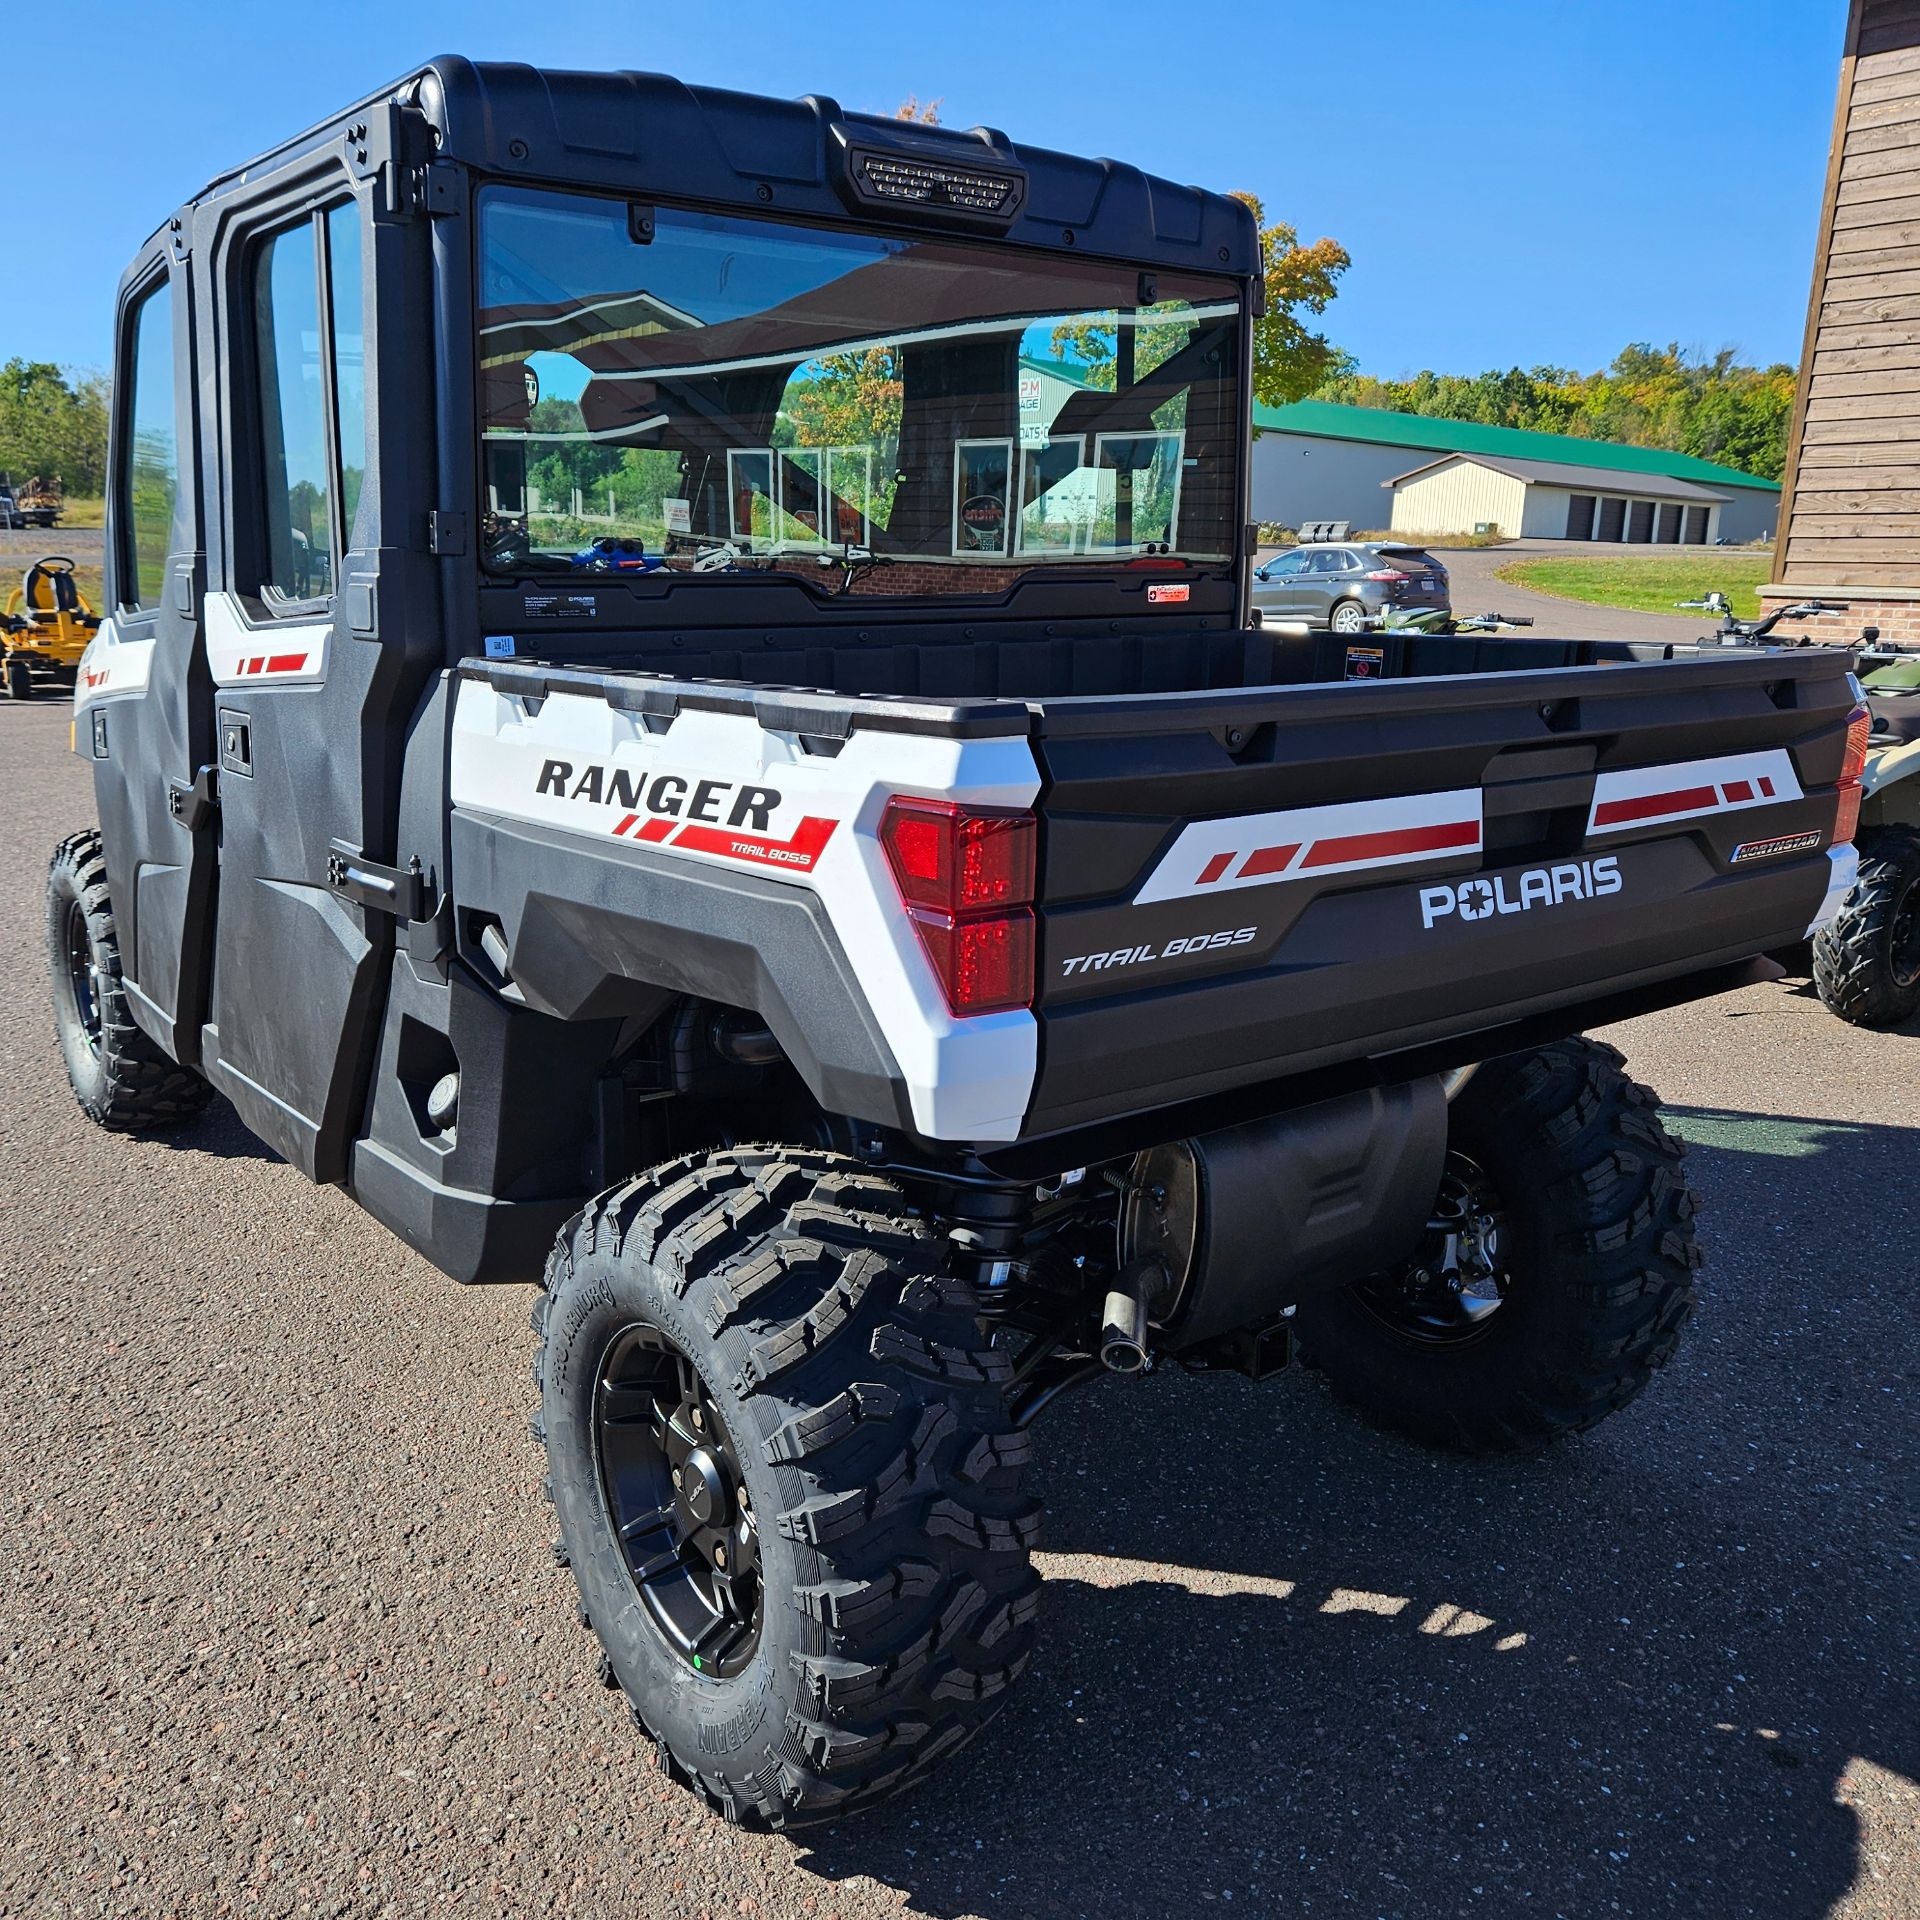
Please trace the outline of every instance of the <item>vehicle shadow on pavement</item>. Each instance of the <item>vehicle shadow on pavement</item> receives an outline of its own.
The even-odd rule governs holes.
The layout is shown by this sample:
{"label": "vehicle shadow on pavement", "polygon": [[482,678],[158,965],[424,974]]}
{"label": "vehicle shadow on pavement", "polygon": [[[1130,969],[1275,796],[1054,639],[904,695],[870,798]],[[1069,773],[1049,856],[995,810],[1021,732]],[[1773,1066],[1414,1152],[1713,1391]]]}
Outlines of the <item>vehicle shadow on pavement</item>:
{"label": "vehicle shadow on pavement", "polygon": [[[1216,1904],[1261,1914],[1335,1908],[1407,1916],[1464,1912],[1821,1915],[1860,1878],[1865,1821],[1911,1822],[1920,1756],[1910,1416],[1912,1250],[1920,1238],[1911,1131],[1681,1109],[1712,1250],[1692,1338],[1642,1401],[1592,1433],[1531,1461],[1435,1457],[1363,1426],[1310,1371],[1265,1384],[1194,1376],[1110,1385],[1067,1402],[1037,1434],[1050,1507],[1041,1649],[1004,1716],[915,1795],[801,1844],[800,1864],[830,1881],[866,1873],[904,1891],[914,1914],[1168,1914]],[[1817,1160],[1820,1178],[1783,1180],[1783,1156]]]}
{"label": "vehicle shadow on pavement", "polygon": [[284,1158],[247,1128],[228,1101],[217,1095],[197,1120],[176,1129],[165,1129],[142,1135],[142,1139],[182,1152],[202,1154],[223,1159],[250,1159],[277,1164]]}

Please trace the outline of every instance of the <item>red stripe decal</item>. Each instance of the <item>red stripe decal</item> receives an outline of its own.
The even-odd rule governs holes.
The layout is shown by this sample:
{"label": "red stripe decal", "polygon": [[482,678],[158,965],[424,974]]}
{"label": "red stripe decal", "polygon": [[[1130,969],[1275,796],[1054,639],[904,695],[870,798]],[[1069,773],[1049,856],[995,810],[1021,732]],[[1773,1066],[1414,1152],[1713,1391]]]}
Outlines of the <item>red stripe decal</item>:
{"label": "red stripe decal", "polygon": [[619,836],[626,834],[639,818],[638,814],[629,812],[610,830],[614,835]]}
{"label": "red stripe decal", "polygon": [[1421,827],[1338,837],[1314,842],[1302,864],[1304,869],[1389,859],[1425,853],[1478,849],[1481,838],[1480,824],[1475,820],[1438,826]]}
{"label": "red stripe decal", "polygon": [[1764,796],[1772,799],[1775,795],[1775,789],[1771,778],[1767,776],[1759,776],[1758,784]]}
{"label": "red stripe decal", "polygon": [[[1717,790],[1710,785],[1603,803],[1595,808],[1594,823],[1595,828],[1624,824],[1681,813],[1715,809],[1719,804]],[[1770,784],[1763,779],[1762,786]]]}
{"label": "red stripe decal", "polygon": [[272,673],[297,671],[305,666],[308,656],[305,652],[298,654],[284,654],[269,657],[265,663],[265,670]]}
{"label": "red stripe decal", "polygon": [[675,822],[669,818],[655,817],[647,821],[641,828],[635,837],[638,841],[649,842],[657,842],[665,840],[672,833]]}
{"label": "red stripe decal", "polygon": [[1742,780],[1727,783],[1724,788],[1725,799],[1731,804],[1743,804],[1751,801],[1755,795],[1751,783]]}
{"label": "red stripe decal", "polygon": [[1199,875],[1197,885],[1209,885],[1219,880],[1231,864],[1235,856],[1231,853],[1221,853],[1213,856],[1207,863]]}
{"label": "red stripe decal", "polygon": [[810,816],[803,818],[790,840],[776,841],[723,828],[689,825],[682,827],[672,843],[677,847],[804,872],[812,869],[838,823],[831,819]]}
{"label": "red stripe decal", "polygon": [[1248,855],[1237,876],[1242,879],[1266,876],[1284,870],[1299,851],[1299,843],[1257,849]]}

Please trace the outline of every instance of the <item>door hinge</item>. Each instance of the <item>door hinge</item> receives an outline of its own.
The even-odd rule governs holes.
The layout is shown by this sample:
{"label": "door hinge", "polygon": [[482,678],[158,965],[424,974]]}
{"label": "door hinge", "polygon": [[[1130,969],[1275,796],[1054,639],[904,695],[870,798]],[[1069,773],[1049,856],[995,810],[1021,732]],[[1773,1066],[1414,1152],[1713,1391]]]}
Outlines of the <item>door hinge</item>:
{"label": "door hinge", "polygon": [[415,172],[418,204],[429,217],[449,217],[465,211],[465,168],[455,161],[432,161],[419,166]]}
{"label": "door hinge", "polygon": [[430,919],[427,881],[418,856],[412,856],[406,868],[390,866],[366,858],[361,851],[345,841],[333,840],[329,846],[326,875],[329,888],[366,908],[392,913],[401,920],[412,922]]}
{"label": "door hinge", "polygon": [[466,553],[466,516],[463,512],[447,510],[433,510],[429,513],[428,542],[430,552],[439,557],[459,557]]}
{"label": "door hinge", "polygon": [[198,832],[210,822],[219,805],[217,768],[210,764],[201,766],[191,784],[175,780],[169,781],[168,804],[170,814],[190,833]]}

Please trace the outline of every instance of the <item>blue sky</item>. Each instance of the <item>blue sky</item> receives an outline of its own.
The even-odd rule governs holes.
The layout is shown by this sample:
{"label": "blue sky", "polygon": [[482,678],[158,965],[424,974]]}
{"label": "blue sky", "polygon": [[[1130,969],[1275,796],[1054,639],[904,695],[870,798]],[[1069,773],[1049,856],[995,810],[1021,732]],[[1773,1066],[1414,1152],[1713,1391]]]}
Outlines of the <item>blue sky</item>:
{"label": "blue sky", "polygon": [[1845,0],[1356,0],[1332,9],[1321,0],[1086,0],[1055,8],[977,0],[965,7],[857,0],[810,8],[752,0],[360,3],[289,9],[234,0],[66,0],[11,9],[0,35],[16,101],[0,230],[9,294],[0,304],[0,355],[103,365],[117,276],[139,241],[207,178],[443,50],[562,66],[648,68],[750,91],[831,94],[848,107],[889,110],[907,93],[940,98],[949,124],[987,123],[1034,143],[1109,155],[1212,188],[1253,190],[1308,238],[1332,233],[1356,261],[1325,324],[1368,370],[1385,375],[1545,362],[1591,369],[1631,339],[1737,349],[1759,361],[1797,357],[1837,72]]}

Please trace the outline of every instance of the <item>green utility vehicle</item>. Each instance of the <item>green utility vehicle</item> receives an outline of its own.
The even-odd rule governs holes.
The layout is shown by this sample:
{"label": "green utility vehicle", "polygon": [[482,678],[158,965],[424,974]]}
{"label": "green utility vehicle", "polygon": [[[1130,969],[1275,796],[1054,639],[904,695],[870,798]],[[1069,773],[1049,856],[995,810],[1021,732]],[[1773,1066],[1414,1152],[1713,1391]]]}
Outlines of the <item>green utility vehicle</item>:
{"label": "green utility vehicle", "polygon": [[1873,723],[1858,789],[1858,878],[1831,922],[1813,940],[1814,979],[1822,1001],[1840,1017],[1858,1025],[1881,1028],[1902,1024],[1920,1011],[1920,648],[1879,645],[1871,628],[1860,680]]}

